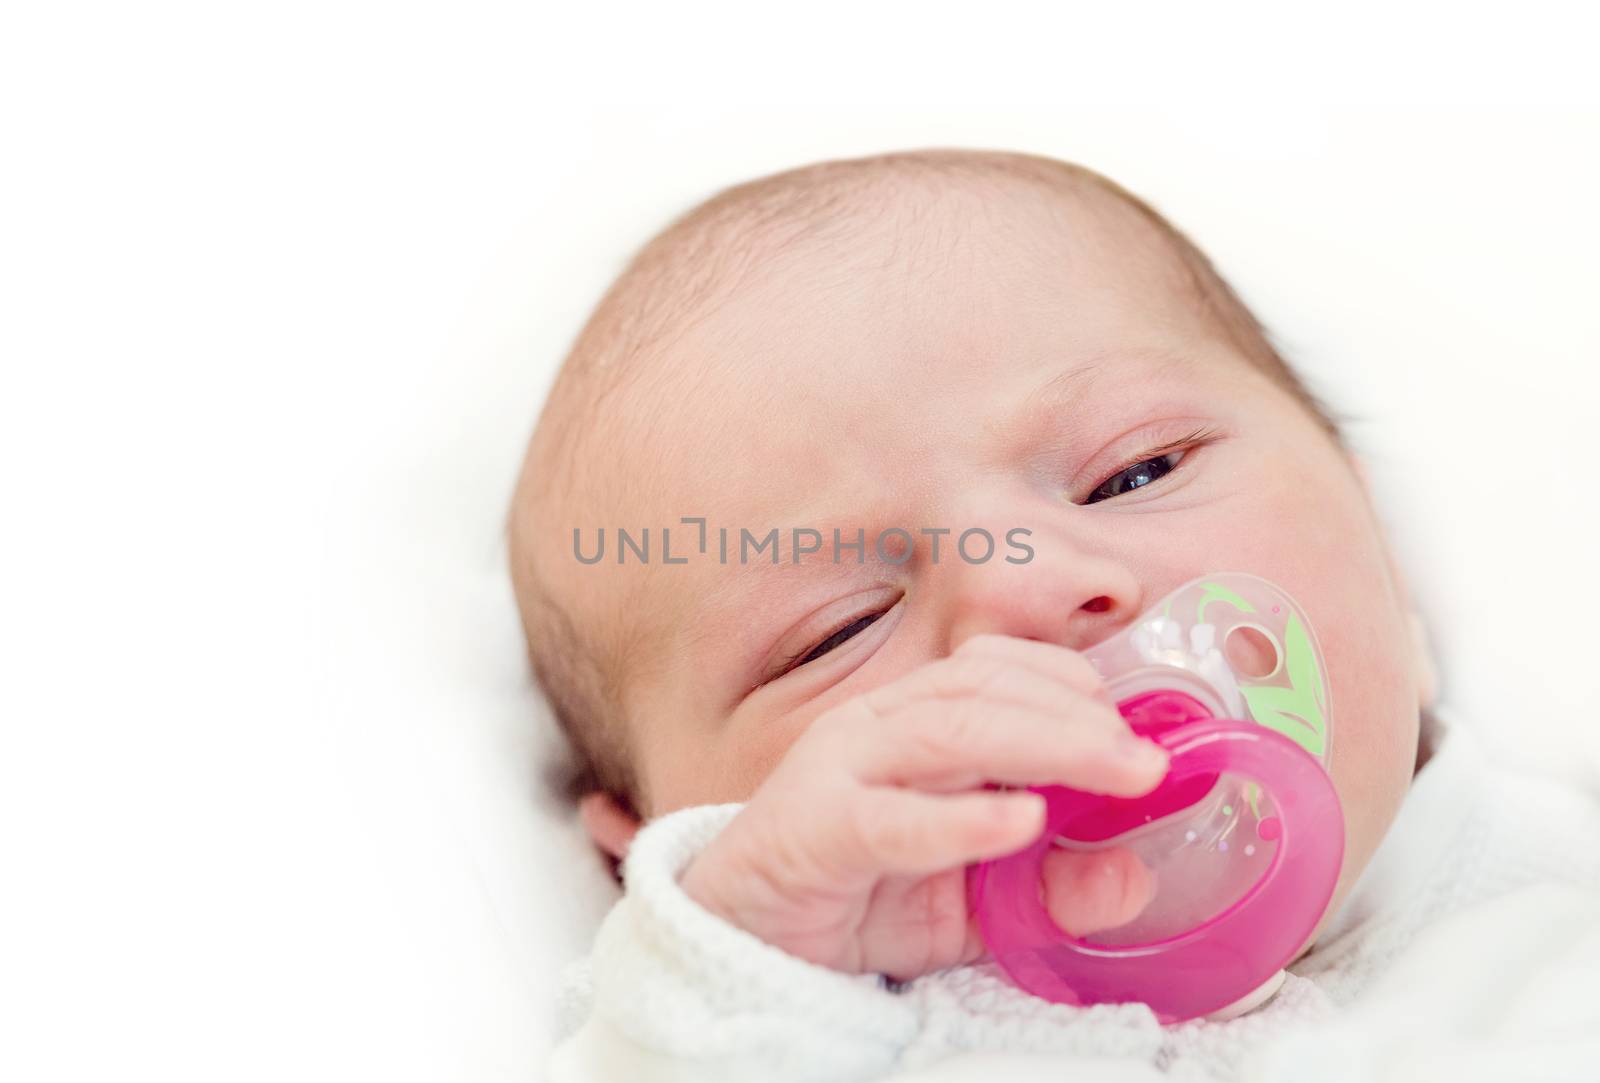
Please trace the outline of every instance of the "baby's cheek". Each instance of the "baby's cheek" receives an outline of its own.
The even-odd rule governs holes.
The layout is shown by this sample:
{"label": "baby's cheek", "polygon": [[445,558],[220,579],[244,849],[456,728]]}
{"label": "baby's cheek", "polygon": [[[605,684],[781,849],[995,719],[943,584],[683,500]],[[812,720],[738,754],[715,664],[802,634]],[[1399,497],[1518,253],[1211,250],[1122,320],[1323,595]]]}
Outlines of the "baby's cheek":
{"label": "baby's cheek", "polygon": [[1081,937],[1125,924],[1139,915],[1154,896],[1156,875],[1144,866],[1130,850],[1116,847],[1101,851],[1083,852],[1054,848],[1045,857],[1042,870],[1046,910],[1058,927],[1072,936]]}

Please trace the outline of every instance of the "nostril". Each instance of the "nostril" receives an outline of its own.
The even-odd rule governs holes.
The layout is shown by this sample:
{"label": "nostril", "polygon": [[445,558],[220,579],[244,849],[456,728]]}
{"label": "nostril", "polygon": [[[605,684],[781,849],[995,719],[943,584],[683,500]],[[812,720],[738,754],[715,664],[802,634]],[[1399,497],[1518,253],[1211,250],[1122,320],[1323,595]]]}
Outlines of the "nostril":
{"label": "nostril", "polygon": [[1082,605],[1083,610],[1093,613],[1100,613],[1109,609],[1112,605],[1112,601],[1109,597],[1101,595],[1091,599]]}

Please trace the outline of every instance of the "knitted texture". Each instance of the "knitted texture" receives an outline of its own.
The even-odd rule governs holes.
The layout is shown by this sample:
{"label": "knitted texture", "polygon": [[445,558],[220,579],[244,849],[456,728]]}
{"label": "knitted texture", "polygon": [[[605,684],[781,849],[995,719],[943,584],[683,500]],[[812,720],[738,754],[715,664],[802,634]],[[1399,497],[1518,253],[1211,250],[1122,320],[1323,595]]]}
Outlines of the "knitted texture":
{"label": "knitted texture", "polygon": [[[561,1003],[567,1065],[585,1062],[578,1049],[626,1045],[637,1054],[628,1069],[644,1078],[803,1080],[875,1079],[929,1068],[960,1054],[1039,1053],[1064,1066],[1091,1058],[1142,1063],[1172,1079],[1202,1082],[1250,1077],[1252,1057],[1277,1040],[1335,1032],[1335,1024],[1420,933],[1450,915],[1541,882],[1600,892],[1600,800],[1556,781],[1508,773],[1489,764],[1475,735],[1457,724],[1419,775],[1386,839],[1340,911],[1267,1002],[1239,1018],[1162,1027],[1143,1003],[1080,1007],[1050,1003],[1015,988],[991,961],[927,974],[893,993],[874,976],[847,976],[790,956],[701,909],[679,888],[676,877],[743,806],[702,806],[673,812],[650,823],[636,836],[624,868],[627,891],[602,924],[590,956],[565,970]],[[1366,1055],[1345,1036],[1346,1051],[1323,1064],[1332,1079]],[[570,1070],[556,1079],[589,1078]],[[677,1066],[651,1076],[654,1064]]]}

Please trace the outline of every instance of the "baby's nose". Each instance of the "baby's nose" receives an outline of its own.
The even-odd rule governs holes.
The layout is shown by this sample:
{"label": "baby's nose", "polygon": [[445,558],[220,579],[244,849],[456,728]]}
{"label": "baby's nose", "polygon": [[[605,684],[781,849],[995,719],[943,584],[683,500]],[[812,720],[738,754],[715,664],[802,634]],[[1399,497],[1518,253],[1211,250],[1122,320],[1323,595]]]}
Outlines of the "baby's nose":
{"label": "baby's nose", "polygon": [[[1103,640],[1138,612],[1142,590],[1137,576],[1120,560],[1088,550],[1057,530],[1023,528],[1028,534],[1011,533],[1012,548],[983,561],[965,560],[959,552],[953,555],[954,562],[931,568],[932,590],[938,596],[947,621],[948,651],[974,636],[988,634],[1010,635],[1080,649]],[[1006,528],[998,538],[1017,528]]]}

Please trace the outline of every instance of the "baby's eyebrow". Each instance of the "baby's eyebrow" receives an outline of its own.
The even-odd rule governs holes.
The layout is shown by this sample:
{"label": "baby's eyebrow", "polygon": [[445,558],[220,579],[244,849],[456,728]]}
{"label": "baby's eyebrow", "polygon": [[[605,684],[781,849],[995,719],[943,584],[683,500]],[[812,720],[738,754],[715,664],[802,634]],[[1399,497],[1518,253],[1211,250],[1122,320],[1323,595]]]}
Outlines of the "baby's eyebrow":
{"label": "baby's eyebrow", "polygon": [[[712,571],[685,579],[685,586],[693,582],[686,609],[708,619],[678,621],[678,629],[686,646],[726,652],[725,626],[729,617],[741,623],[756,622],[756,634],[766,636],[836,598],[853,589],[865,590],[884,583],[899,570],[877,561],[873,548],[874,529],[858,516],[847,526],[842,518],[814,525],[824,536],[822,551],[806,555],[798,565],[789,561],[787,539],[781,560],[775,565],[766,557],[740,565],[733,560],[735,542],[730,537],[730,561],[725,567],[715,563],[716,547],[712,544]],[[845,543],[853,543],[858,529],[863,531],[865,543],[864,561],[858,565],[853,551],[846,551],[837,564],[832,561],[832,525],[838,525]],[[749,627],[736,650],[741,653],[751,645]]]}
{"label": "baby's eyebrow", "polygon": [[1103,376],[1105,366],[1101,363],[1091,363],[1056,374],[1028,394],[1021,406],[1020,415],[1029,421],[1042,413],[1053,413],[1076,400],[1081,399]]}
{"label": "baby's eyebrow", "polygon": [[[833,568],[866,569],[878,565],[896,566],[896,561],[879,559],[874,543],[886,530],[907,529],[915,542],[922,524],[910,523],[872,508],[826,515],[799,508],[783,526],[768,526],[757,529],[727,526],[727,561],[722,563],[717,528],[713,525],[706,558],[724,569],[746,571],[748,575],[723,577],[725,582],[739,581],[741,585],[753,578],[777,581],[810,580],[831,574],[824,570]],[[803,543],[804,550],[796,561],[797,547]],[[714,595],[723,592],[714,589],[707,593]],[[803,539],[797,537],[796,531],[805,533]]]}
{"label": "baby's eyebrow", "polygon": [[[1016,456],[1043,456],[1063,453],[1091,430],[1089,409],[1096,417],[1105,412],[1107,395],[1122,393],[1123,401],[1170,374],[1197,370],[1201,358],[1160,347],[1140,347],[1117,349],[1106,348],[1093,351],[1068,370],[1058,371],[1019,399],[1017,409],[983,422],[984,428],[997,439],[994,454],[1008,462]],[[1082,419],[1083,424],[1064,424],[1064,419]]]}
{"label": "baby's eyebrow", "polygon": [[1106,348],[1095,351],[1075,367],[1056,373],[1024,397],[1014,417],[1004,422],[1016,434],[1026,437],[1059,423],[1059,419],[1074,406],[1079,405],[1097,389],[1108,384],[1119,374],[1136,378],[1149,378],[1168,374],[1174,370],[1191,369],[1197,365],[1197,357],[1163,348],[1117,349]]}
{"label": "baby's eyebrow", "polygon": [[[762,525],[706,523],[706,553],[695,552],[690,560],[703,568],[681,581],[688,589],[688,608],[703,615],[785,608],[787,616],[802,616],[807,606],[824,603],[852,580],[865,588],[899,575],[903,565],[878,557],[873,542],[891,526],[907,530],[918,553],[927,551],[933,540],[919,531],[947,528],[952,524],[912,521],[889,500],[858,492],[854,507],[837,494],[782,510],[781,520],[767,519]],[[1032,446],[1038,433],[1060,426],[1061,416],[1120,375],[1138,381],[1199,364],[1197,357],[1160,348],[1098,349],[1069,369],[1057,371],[1020,399],[1016,409],[981,422],[1009,444],[1018,441]],[[814,530],[821,538],[821,548],[792,561],[795,528]],[[771,545],[755,550],[775,528],[778,534],[777,562],[773,562]],[[711,638],[715,629],[684,628],[691,640]],[[945,554],[953,550],[956,531],[952,530],[938,542]],[[692,550],[700,539],[695,527],[682,528]],[[720,561],[722,530],[726,529],[726,564]],[[674,552],[679,552],[679,529],[673,528]],[[748,529],[753,539],[742,550],[744,529]],[[834,547],[834,530],[840,532],[839,548]],[[1010,456],[1013,447],[995,453]],[[864,542],[859,557],[855,542]]]}
{"label": "baby's eyebrow", "polygon": [[[878,557],[873,544],[883,531],[896,527],[909,531],[916,546],[930,544],[920,529],[938,530],[947,524],[911,522],[888,500],[862,493],[859,507],[845,507],[837,494],[784,509],[780,518],[770,519],[761,526],[705,524],[706,558],[719,564],[724,540],[719,531],[726,530],[726,568],[752,572],[765,568],[766,575],[731,575],[706,592],[711,595],[744,593],[750,579],[815,579],[824,568],[892,565],[896,562]],[[983,423],[1011,434],[1030,436],[1041,427],[1058,424],[1062,413],[1119,374],[1145,378],[1196,364],[1192,356],[1159,349],[1121,350],[1102,349],[1075,367],[1054,373],[1025,396],[1008,416],[985,419]],[[795,528],[812,530],[821,536],[821,548],[794,563]],[[777,562],[771,545],[761,547],[773,530],[777,531]],[[864,552],[858,559],[855,541],[864,537]],[[818,539],[811,535],[807,543],[814,546]],[[833,532],[840,534],[836,550]]]}
{"label": "baby's eyebrow", "polygon": [[[918,530],[943,526],[908,518],[881,500],[852,501],[835,496],[827,501],[810,501],[783,512],[781,521],[764,517],[761,525],[706,523],[706,553],[698,553],[698,528],[684,528],[691,565],[684,585],[692,584],[694,603],[706,613],[718,608],[793,600],[796,590],[855,580],[877,582],[903,565],[878,557],[874,542],[886,531],[896,528],[908,531],[918,549],[930,543]],[[807,532],[802,543],[810,550],[794,560],[797,530]],[[726,532],[726,562],[722,561],[722,531]],[[673,550],[678,552],[678,529],[673,528]],[[776,531],[776,547],[770,539]],[[953,537],[943,543],[954,545]]]}

